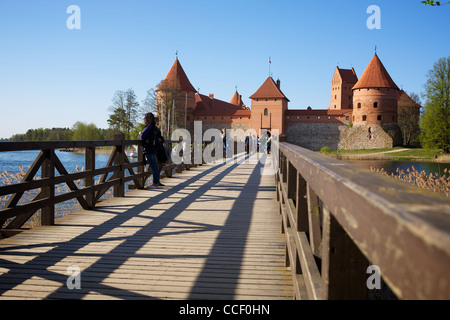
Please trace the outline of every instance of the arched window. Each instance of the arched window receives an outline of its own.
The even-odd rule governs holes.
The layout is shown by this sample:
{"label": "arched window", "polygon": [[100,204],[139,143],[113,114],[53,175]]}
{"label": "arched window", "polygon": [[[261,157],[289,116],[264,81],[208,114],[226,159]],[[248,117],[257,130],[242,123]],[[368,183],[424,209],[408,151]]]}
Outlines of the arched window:
{"label": "arched window", "polygon": [[378,102],[374,102],[374,108],[378,108]]}
{"label": "arched window", "polygon": [[367,121],[367,117],[368,116],[364,115],[363,114],[362,121]]}
{"label": "arched window", "polygon": [[358,108],[361,108],[361,103],[358,103]]}
{"label": "arched window", "polygon": [[380,115],[378,115],[377,118],[378,121],[381,121],[382,120],[382,116]]}
{"label": "arched window", "polygon": [[268,114],[268,108],[265,108],[264,111],[264,115],[267,116],[268,116],[269,112]]}

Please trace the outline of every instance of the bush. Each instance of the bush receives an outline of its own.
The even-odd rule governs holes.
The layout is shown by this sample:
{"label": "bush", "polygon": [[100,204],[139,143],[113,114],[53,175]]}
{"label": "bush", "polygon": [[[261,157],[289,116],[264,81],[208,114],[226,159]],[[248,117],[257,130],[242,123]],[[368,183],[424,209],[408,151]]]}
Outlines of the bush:
{"label": "bush", "polygon": [[323,147],[322,149],[321,147],[320,153],[331,153],[331,149],[328,147]]}

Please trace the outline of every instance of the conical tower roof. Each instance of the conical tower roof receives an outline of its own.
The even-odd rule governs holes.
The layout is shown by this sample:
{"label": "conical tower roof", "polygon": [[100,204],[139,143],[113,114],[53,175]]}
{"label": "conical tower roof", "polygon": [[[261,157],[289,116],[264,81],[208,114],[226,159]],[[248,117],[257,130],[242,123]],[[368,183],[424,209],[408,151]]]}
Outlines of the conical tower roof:
{"label": "conical tower roof", "polygon": [[267,98],[271,99],[274,98],[278,98],[289,100],[284,94],[279,87],[274,81],[272,77],[268,77],[266,81],[263,84],[250,98],[251,99],[262,99]]}
{"label": "conical tower roof", "polygon": [[392,79],[377,55],[376,53],[359,80],[353,88],[353,90],[357,89],[368,88],[388,88],[399,89]]}
{"label": "conical tower roof", "polygon": [[241,95],[237,92],[239,91],[235,91],[235,93],[230,102],[230,104],[236,105],[241,107],[245,107],[245,104],[243,103]]}
{"label": "conical tower roof", "polygon": [[193,86],[190,82],[180,63],[177,58],[170,70],[160,85],[156,90],[157,91],[162,90],[163,86],[174,86],[183,91],[196,92]]}

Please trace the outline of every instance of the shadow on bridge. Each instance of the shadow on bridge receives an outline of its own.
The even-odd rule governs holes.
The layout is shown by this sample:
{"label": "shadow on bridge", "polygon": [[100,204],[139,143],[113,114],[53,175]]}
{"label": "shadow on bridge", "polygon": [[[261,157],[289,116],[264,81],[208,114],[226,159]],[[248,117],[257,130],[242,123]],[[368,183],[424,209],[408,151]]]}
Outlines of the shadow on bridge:
{"label": "shadow on bridge", "polygon": [[[190,299],[214,299],[214,294],[223,299],[234,299],[253,213],[253,204],[260,189],[259,185],[262,165],[250,166],[251,170],[248,181],[234,184],[229,188],[239,192],[239,197],[231,199],[234,203],[223,226],[200,222],[185,221],[179,217],[191,204],[201,201],[217,201],[226,196],[207,197],[206,193],[212,189],[218,189],[227,187],[220,183],[240,165],[239,161],[231,164],[218,164],[201,171],[195,170],[196,174],[186,180],[180,179],[180,183],[166,190],[148,190],[148,199],[132,207],[128,205],[110,207],[107,202],[93,210],[113,217],[96,226],[75,223],[70,226],[91,228],[68,241],[62,242],[47,240],[41,241],[37,244],[23,245],[0,246],[0,268],[8,268],[8,272],[0,275],[0,296],[8,296],[8,291],[37,278],[47,280],[58,285],[42,299],[81,299],[93,294],[127,299],[158,299],[156,295],[149,294],[152,290],[151,285],[141,291],[119,288],[104,281],[131,258],[157,258],[168,259],[181,258],[186,259],[201,258],[206,261],[186,297]],[[153,239],[170,235],[193,234],[214,230],[219,233],[209,254],[151,254],[138,252]],[[54,265],[62,262],[67,256],[76,257],[99,257],[96,261],[81,272],[81,290],[69,290],[66,285],[68,275],[49,270]],[[226,286],[220,286],[212,292],[203,285],[207,281],[211,282],[211,274],[220,271],[215,265],[216,258],[223,255],[229,248],[230,239],[232,240],[233,260],[233,267],[226,270],[227,274]],[[112,229],[122,226],[135,217],[150,220],[132,235],[117,236],[108,234]],[[140,214],[157,206],[170,197],[180,195],[180,201],[173,200],[171,208],[154,217],[145,217]],[[119,244],[106,253],[86,253],[78,252],[88,245],[107,243],[115,240]],[[29,256],[33,258],[23,263],[9,260],[7,256]],[[57,222],[57,226],[47,227],[46,231],[51,233],[52,229],[65,225]],[[206,183],[200,181],[210,175],[212,179]],[[174,222],[183,224],[183,227],[171,226]],[[129,193],[125,198],[133,198],[135,193]],[[192,187],[194,183],[203,183],[196,188]],[[153,268],[150,264],[139,268]],[[190,193],[182,192],[192,188]],[[220,279],[220,274],[215,276]],[[175,181],[180,178],[174,177]]]}

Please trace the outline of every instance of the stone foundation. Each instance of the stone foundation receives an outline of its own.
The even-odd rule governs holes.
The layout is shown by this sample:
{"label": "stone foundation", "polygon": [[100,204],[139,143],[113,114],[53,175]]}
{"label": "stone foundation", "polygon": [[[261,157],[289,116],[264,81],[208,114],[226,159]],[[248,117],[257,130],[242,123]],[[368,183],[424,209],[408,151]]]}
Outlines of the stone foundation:
{"label": "stone foundation", "polygon": [[369,149],[390,148],[402,144],[402,137],[400,128],[395,124],[373,125],[354,125],[351,129],[348,125],[333,123],[299,123],[297,124],[291,124],[286,131],[287,142],[315,151],[319,151],[322,147],[327,147],[332,150],[345,149],[343,150],[360,149]]}

